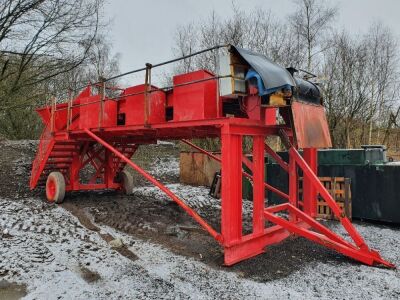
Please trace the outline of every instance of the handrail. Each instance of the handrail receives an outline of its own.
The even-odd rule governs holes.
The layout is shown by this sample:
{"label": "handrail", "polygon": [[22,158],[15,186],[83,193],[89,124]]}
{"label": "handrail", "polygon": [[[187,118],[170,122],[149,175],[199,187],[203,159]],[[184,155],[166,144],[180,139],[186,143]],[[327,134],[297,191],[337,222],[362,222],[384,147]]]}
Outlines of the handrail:
{"label": "handrail", "polygon": [[[210,78],[202,79],[175,85],[162,87],[162,88],[153,89],[151,85],[151,69],[169,64],[195,56],[203,53],[230,46],[228,43],[224,45],[219,45],[205,49],[173,59],[152,65],[153,64],[147,63],[145,67],[137,69],[107,78],[102,78],[100,81],[83,86],[76,89],[75,92],[89,86],[98,86],[101,90],[100,94],[101,98],[100,100],[81,104],[74,105],[72,102],[72,89],[69,89],[70,95],[67,107],[57,109],[57,105],[52,105],[51,112],[52,126],[55,118],[54,114],[58,111],[67,110],[67,130],[69,130],[70,124],[68,124],[72,108],[84,106],[96,103],[100,103],[101,106],[99,112],[99,127],[103,126],[102,125],[104,110],[104,100],[110,100],[119,101],[119,99],[126,97],[144,94],[145,120],[145,125],[147,125],[148,117],[149,95],[154,92],[159,91],[167,91],[173,88],[212,80],[219,80],[219,79],[232,77],[232,75],[214,76]],[[111,80],[142,71],[146,71],[145,76],[145,90],[141,92],[115,96],[105,99],[106,83]],[[122,90],[124,89],[116,88],[114,90]]]}
{"label": "handrail", "polygon": [[[175,87],[178,87],[185,86],[198,83],[212,80],[216,80],[226,78],[230,78],[233,76],[231,75],[224,75],[222,76],[216,76],[204,79],[196,80],[180,84],[172,85],[154,89],[152,88],[148,91],[147,92],[149,94],[160,91],[167,91]],[[127,94],[124,94],[113,97],[107,97],[106,100],[110,100],[119,101],[119,99],[127,97],[146,94],[146,90],[142,92],[139,92]],[[72,108],[79,107],[101,102],[101,99],[100,101],[96,101],[80,104],[74,104],[70,107]],[[60,111],[68,109],[66,108],[68,107],[63,107],[58,109],[54,110],[56,111]]]}
{"label": "handrail", "polygon": [[[228,44],[224,44],[222,45],[217,45],[206,49],[200,50],[190,54],[186,55],[173,59],[159,63],[156,64],[152,64],[152,68],[155,68],[169,64],[182,60],[201,54],[207,52],[215,50],[222,48],[225,48],[231,46]],[[144,71],[146,71],[147,66],[140,68],[136,69],[123,73],[107,78],[106,78],[102,81],[97,82],[90,84],[90,86],[100,84],[103,82],[106,82],[132,74]],[[86,87],[87,86],[81,86],[83,87],[79,87],[75,90],[79,90]]]}

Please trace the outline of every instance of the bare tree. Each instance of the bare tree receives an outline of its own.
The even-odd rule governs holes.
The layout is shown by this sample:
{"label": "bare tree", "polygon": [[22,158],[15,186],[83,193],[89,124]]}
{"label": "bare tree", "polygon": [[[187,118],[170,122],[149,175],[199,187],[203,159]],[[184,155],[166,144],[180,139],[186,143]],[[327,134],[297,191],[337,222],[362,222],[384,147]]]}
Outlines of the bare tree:
{"label": "bare tree", "polygon": [[[331,40],[332,47],[324,52],[324,58],[322,71],[326,79],[324,83],[325,100],[331,131],[335,141],[335,145],[348,148],[367,143],[372,143],[372,124],[375,123],[380,128],[385,127],[389,116],[397,109],[395,100],[398,90],[395,84],[398,74],[398,66],[396,52],[397,46],[390,34],[379,25],[373,25],[366,35],[353,37],[344,32],[335,35]],[[379,129],[375,141],[380,143]]]}
{"label": "bare tree", "polygon": [[1,131],[10,137],[15,138],[30,134],[29,124],[21,125],[21,121],[27,120],[26,116],[21,118],[22,111],[31,112],[33,107],[50,97],[49,91],[52,84],[52,79],[62,74],[70,72],[85,62],[98,34],[98,29],[103,26],[100,21],[103,0],[0,0],[0,107]]}
{"label": "bare tree", "polygon": [[394,104],[391,95],[397,90],[393,84],[395,81],[398,75],[396,68],[397,63],[397,54],[398,46],[390,30],[382,25],[382,23],[375,23],[369,28],[368,33],[364,38],[368,53],[369,58],[365,70],[370,76],[369,90],[370,96],[370,103],[368,112],[366,116],[366,120],[369,124],[368,139],[364,139],[370,144],[372,143],[372,138],[373,124],[376,123],[380,128],[386,120],[384,117]]}
{"label": "bare tree", "polygon": [[[338,12],[337,8],[322,0],[295,0],[296,11],[282,20],[276,18],[270,11],[258,8],[250,11],[242,10],[233,4],[231,17],[221,18],[213,11],[206,20],[178,27],[176,34],[176,45],[174,49],[176,55],[183,55],[220,44],[230,43],[262,53],[281,65],[312,69],[318,74],[323,83],[325,104],[334,145],[340,147],[353,147],[365,143],[373,143],[373,123],[379,128],[389,128],[396,127],[398,115],[398,104],[394,100],[399,95],[393,83],[398,77],[398,56],[396,52],[398,46],[390,31],[380,24],[373,24],[365,35],[352,35],[345,31],[339,32],[330,29]],[[212,52],[184,61],[185,67],[179,70],[185,72],[198,68],[204,68],[215,71],[217,63],[217,52]],[[380,141],[378,129],[375,141]]]}
{"label": "bare tree", "polygon": [[307,69],[312,71],[313,63],[313,57],[324,50],[321,46],[321,42],[327,30],[336,16],[338,11],[337,7],[329,6],[326,1],[316,0],[293,0],[297,8],[293,14],[289,16],[289,20],[300,40],[306,45],[307,51]]}

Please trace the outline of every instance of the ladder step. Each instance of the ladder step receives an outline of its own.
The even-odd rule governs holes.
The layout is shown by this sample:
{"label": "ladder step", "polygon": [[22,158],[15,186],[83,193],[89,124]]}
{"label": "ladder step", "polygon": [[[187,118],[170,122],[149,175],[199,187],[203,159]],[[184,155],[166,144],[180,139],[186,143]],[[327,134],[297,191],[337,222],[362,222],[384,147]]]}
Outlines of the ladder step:
{"label": "ladder step", "polygon": [[62,152],[54,151],[56,152],[52,152],[49,157],[52,158],[72,158],[73,155],[77,153],[71,152]]}
{"label": "ladder step", "polygon": [[56,141],[56,145],[79,145],[80,143],[76,141],[70,140],[66,140],[64,141]]}
{"label": "ladder step", "polygon": [[55,166],[51,165],[46,165],[44,169],[45,170],[53,170],[58,169],[56,170],[61,169],[59,170],[66,169],[64,170],[69,169],[70,165],[59,165]]}
{"label": "ladder step", "polygon": [[69,157],[64,158],[60,158],[50,157],[48,161],[46,162],[49,163],[70,163],[72,162],[72,158],[67,158]]}
{"label": "ladder step", "polygon": [[70,146],[60,146],[56,145],[53,147],[53,151],[76,151],[80,149],[78,147]]}

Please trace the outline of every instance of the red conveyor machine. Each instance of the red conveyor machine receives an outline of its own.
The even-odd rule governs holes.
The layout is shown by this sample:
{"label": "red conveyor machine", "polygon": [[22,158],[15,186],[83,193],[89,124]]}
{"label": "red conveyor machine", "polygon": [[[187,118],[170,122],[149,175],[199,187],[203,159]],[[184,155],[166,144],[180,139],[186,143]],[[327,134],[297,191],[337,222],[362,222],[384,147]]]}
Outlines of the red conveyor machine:
{"label": "red conveyor machine", "polygon": [[[113,189],[129,192],[132,187],[132,178],[123,168],[128,165],[161,190],[174,201],[224,248],[224,263],[229,266],[264,252],[267,246],[281,242],[292,234],[306,238],[368,265],[394,266],[369,247],[317,177],[317,148],[331,147],[330,135],[320,92],[317,85],[294,76],[295,70],[282,68],[262,55],[230,45],[223,45],[204,50],[166,62],[155,65],[148,64],[143,68],[122,75],[138,72],[144,72],[144,84],[120,90],[106,85],[110,78],[86,87],[75,97],[59,104],[54,98],[50,105],[37,110],[43,120],[44,126],[36,156],[33,162],[30,183],[31,190],[40,185],[46,186],[47,201],[61,203],[66,191]],[[135,163],[134,154],[140,145],[156,143],[159,140],[179,140],[221,163],[221,223],[219,232],[215,229],[183,200]],[[218,52],[219,62],[216,71],[200,70],[174,76],[170,87],[159,88],[151,84],[151,69],[197,55],[202,55],[208,51]],[[318,195],[325,200],[350,237],[346,240],[315,220]],[[289,183],[288,194],[264,182],[265,172],[264,158],[266,154],[274,160],[288,173]],[[253,187],[252,233],[242,234],[242,175],[251,179]],[[221,156],[216,156],[190,142],[192,138],[219,138],[221,142]],[[290,156],[286,163],[266,142],[268,136],[279,136]],[[272,206],[266,204],[266,190],[270,190],[284,199],[285,203]],[[245,135],[252,140],[252,161],[243,155],[242,145]],[[91,178],[84,180],[80,177],[80,170],[90,165],[93,171]],[[303,178],[302,200],[299,197],[299,173]],[[243,166],[251,171],[245,173]]]}

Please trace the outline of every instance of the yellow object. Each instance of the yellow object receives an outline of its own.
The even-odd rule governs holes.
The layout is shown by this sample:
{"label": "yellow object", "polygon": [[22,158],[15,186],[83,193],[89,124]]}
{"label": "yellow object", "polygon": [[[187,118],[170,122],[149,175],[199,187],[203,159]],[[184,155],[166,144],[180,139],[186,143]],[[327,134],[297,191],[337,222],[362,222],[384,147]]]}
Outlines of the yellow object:
{"label": "yellow object", "polygon": [[276,93],[271,94],[269,100],[269,105],[275,106],[286,105],[286,99],[285,101],[283,93],[279,92],[276,92]]}

